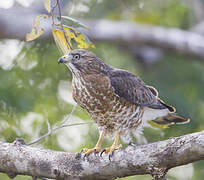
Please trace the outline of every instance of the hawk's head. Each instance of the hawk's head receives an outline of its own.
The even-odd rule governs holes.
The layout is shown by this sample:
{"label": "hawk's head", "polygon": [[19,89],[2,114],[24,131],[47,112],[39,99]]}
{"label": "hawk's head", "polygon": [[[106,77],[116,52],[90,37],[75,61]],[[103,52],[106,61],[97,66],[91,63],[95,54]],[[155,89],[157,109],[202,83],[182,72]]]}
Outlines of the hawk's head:
{"label": "hawk's head", "polygon": [[105,73],[111,68],[101,60],[93,53],[89,51],[82,49],[75,49],[77,50],[73,50],[61,57],[58,61],[58,63],[62,63],[66,65],[71,71],[73,74],[84,73],[90,74],[93,73]]}

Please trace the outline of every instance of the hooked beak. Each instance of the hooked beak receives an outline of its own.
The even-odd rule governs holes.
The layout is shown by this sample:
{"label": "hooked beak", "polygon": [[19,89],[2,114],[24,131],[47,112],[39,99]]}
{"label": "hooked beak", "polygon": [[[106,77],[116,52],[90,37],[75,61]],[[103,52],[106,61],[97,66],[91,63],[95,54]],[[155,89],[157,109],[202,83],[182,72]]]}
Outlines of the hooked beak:
{"label": "hooked beak", "polygon": [[62,57],[58,59],[58,64],[68,62],[63,58]]}
{"label": "hooked beak", "polygon": [[69,62],[71,62],[72,58],[72,56],[68,54],[68,55],[63,56],[58,59],[58,64],[63,63],[63,64]]}

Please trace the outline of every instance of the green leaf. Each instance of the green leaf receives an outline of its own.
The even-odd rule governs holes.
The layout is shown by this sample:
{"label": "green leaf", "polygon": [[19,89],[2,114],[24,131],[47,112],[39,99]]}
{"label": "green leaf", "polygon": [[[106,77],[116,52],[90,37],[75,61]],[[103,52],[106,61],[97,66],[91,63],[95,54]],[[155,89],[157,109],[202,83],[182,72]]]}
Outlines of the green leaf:
{"label": "green leaf", "polygon": [[[62,16],[62,24],[63,24],[69,27],[76,27],[74,28],[80,27],[84,27],[82,28],[88,29],[88,27],[82,23],[77,20],[67,16]],[[58,16],[57,17],[57,18],[60,22],[60,17]]]}
{"label": "green leaf", "polygon": [[44,0],[44,6],[46,10],[50,13],[51,11],[51,0]]}

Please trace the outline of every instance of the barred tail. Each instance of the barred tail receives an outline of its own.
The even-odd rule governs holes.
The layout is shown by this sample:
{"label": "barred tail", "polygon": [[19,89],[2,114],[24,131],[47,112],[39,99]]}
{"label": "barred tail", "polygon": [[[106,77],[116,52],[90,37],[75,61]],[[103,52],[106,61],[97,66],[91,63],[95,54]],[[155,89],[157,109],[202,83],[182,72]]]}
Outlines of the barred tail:
{"label": "barred tail", "polygon": [[157,119],[151,120],[154,122],[161,125],[165,125],[176,124],[184,124],[189,122],[191,120],[189,119],[188,119],[175,113],[168,113],[168,115],[156,118]]}

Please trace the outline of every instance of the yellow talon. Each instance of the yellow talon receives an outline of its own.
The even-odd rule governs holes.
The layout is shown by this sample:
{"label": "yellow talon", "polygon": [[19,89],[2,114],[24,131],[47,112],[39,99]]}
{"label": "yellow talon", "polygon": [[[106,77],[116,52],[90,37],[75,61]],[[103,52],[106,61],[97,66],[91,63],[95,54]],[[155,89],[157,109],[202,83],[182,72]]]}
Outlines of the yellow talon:
{"label": "yellow talon", "polygon": [[[115,150],[118,150],[122,148],[122,147],[121,143],[120,145],[118,145],[119,137],[120,137],[119,133],[116,133],[114,140],[114,141],[111,147],[105,148],[100,154],[101,157],[104,151],[106,154],[109,153],[109,160],[111,160],[111,156],[112,157]],[[84,158],[89,156],[90,154],[94,152],[95,153],[99,153],[101,150],[101,146],[104,135],[104,133],[103,131],[100,135],[99,139],[95,147],[96,148],[92,148],[90,149],[86,148],[82,149],[81,153],[82,152],[84,152],[85,153]]]}
{"label": "yellow talon", "polygon": [[94,148],[89,149],[87,148],[82,149],[82,153],[83,151],[86,155],[84,156],[88,157],[92,152],[97,153],[98,153],[102,150],[101,149],[100,147],[96,147]]}
{"label": "yellow talon", "polygon": [[110,156],[112,156],[114,151],[117,150],[121,149],[122,148],[122,144],[118,145],[120,146],[116,146],[112,145],[111,147],[105,148],[105,153],[107,154],[108,152]]}
{"label": "yellow talon", "polygon": [[85,152],[85,156],[83,157],[88,157],[92,152],[97,153],[99,153],[101,151],[101,147],[102,141],[104,137],[105,133],[103,131],[100,135],[100,136],[96,145],[95,148],[91,148],[91,149],[86,148],[82,149],[81,153],[82,152]]}
{"label": "yellow talon", "polygon": [[115,150],[118,150],[122,148],[122,144],[121,143],[118,147],[118,143],[120,135],[117,133],[116,134],[114,140],[114,141],[111,147],[106,148],[101,152],[100,156],[102,156],[103,152],[107,153],[105,154],[109,153],[109,160],[112,160],[110,158],[112,157]]}

